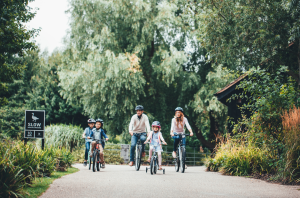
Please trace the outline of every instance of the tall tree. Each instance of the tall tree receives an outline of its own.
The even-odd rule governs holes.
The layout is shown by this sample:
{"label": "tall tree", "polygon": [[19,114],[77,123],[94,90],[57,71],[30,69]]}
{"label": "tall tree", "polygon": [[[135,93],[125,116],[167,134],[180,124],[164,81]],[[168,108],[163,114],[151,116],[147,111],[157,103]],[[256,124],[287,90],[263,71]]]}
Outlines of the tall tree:
{"label": "tall tree", "polygon": [[8,102],[4,95],[7,90],[7,83],[13,82],[13,79],[18,79],[20,76],[25,66],[14,60],[13,56],[17,56],[19,57],[23,56],[25,51],[33,48],[35,44],[29,40],[39,31],[34,29],[30,30],[26,29],[25,23],[31,20],[35,15],[35,14],[27,4],[33,0],[17,0],[19,1],[2,0],[0,3],[0,106]]}

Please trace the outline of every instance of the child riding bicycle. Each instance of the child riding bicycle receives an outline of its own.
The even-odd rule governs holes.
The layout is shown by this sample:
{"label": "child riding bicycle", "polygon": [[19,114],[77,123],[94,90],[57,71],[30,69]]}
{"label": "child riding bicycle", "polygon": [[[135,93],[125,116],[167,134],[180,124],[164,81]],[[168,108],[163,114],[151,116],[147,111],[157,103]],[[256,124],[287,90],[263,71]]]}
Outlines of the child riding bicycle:
{"label": "child riding bicycle", "polygon": [[95,124],[95,120],[91,118],[87,120],[89,128],[88,126],[84,131],[82,135],[82,138],[85,138],[85,147],[86,145],[85,153],[85,157],[84,164],[82,165],[87,166],[88,153],[89,153],[90,148],[90,144],[91,142],[89,138],[88,138],[92,132],[93,129]]}
{"label": "child riding bicycle", "polygon": [[161,127],[160,122],[156,121],[155,120],[152,124],[152,130],[149,134],[148,138],[147,139],[144,143],[145,145],[150,139],[150,142],[149,157],[147,161],[150,162],[150,160],[152,156],[152,152],[155,148],[155,151],[153,151],[158,153],[158,155],[159,169],[157,170],[162,170],[161,162],[162,162],[161,152],[163,151],[162,149],[161,142],[166,145],[167,144],[164,139],[161,132],[160,133]]}
{"label": "child riding bicycle", "polygon": [[[103,151],[103,147],[104,145],[102,141],[104,136],[106,141],[110,140],[109,139],[102,128],[101,129],[103,121],[103,120],[98,118],[97,120],[96,118],[96,128],[93,129],[91,134],[89,138],[92,138],[92,151],[94,151],[94,147],[95,148],[98,142],[100,151],[99,156],[101,161],[100,163],[102,164],[102,168],[105,168],[105,164]],[[90,157],[92,157],[92,153],[91,151]]]}

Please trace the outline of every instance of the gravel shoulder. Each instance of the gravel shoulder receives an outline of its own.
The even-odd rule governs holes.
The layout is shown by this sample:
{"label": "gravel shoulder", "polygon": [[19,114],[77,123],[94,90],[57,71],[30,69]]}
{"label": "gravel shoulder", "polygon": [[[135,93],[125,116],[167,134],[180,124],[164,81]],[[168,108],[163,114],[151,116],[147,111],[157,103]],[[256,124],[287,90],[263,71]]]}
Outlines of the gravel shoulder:
{"label": "gravel shoulder", "polygon": [[166,175],[160,170],[155,176],[145,172],[146,167],[142,166],[140,171],[135,171],[135,167],[130,167],[126,165],[108,165],[99,172],[93,172],[81,164],[77,164],[73,166],[81,170],[73,174],[68,175],[56,180],[51,184],[49,189],[40,197],[45,198],[61,198],[72,197],[79,198],[86,197],[128,197],[132,198],[139,197],[207,197],[211,198],[234,197],[256,197],[287,198],[300,197],[300,186],[288,186],[270,183],[260,180],[250,178],[220,175],[220,173],[206,172],[204,166],[194,167],[188,167],[185,173],[175,172],[174,167],[166,167]]}

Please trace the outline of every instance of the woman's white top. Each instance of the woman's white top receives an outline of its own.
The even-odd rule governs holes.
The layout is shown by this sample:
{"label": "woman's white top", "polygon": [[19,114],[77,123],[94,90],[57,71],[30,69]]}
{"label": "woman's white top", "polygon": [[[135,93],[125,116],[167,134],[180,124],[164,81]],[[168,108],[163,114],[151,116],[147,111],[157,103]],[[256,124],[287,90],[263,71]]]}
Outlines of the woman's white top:
{"label": "woman's white top", "polygon": [[179,122],[177,127],[176,119],[174,118],[172,119],[171,124],[171,131],[172,129],[174,134],[174,132],[179,133],[184,133],[184,127],[185,125],[187,129],[190,130],[191,128],[186,117],[184,117],[182,125],[181,126],[181,122],[180,124]]}

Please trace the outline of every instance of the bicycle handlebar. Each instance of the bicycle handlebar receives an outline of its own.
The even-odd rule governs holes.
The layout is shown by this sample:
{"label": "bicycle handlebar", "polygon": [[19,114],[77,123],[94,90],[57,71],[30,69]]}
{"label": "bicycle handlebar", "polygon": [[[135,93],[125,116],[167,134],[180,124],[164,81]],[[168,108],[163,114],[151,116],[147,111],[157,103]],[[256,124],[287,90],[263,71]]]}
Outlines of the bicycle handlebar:
{"label": "bicycle handlebar", "polygon": [[181,134],[175,133],[177,134],[173,133],[174,136],[184,136],[182,135],[186,136],[190,136],[190,134]]}

